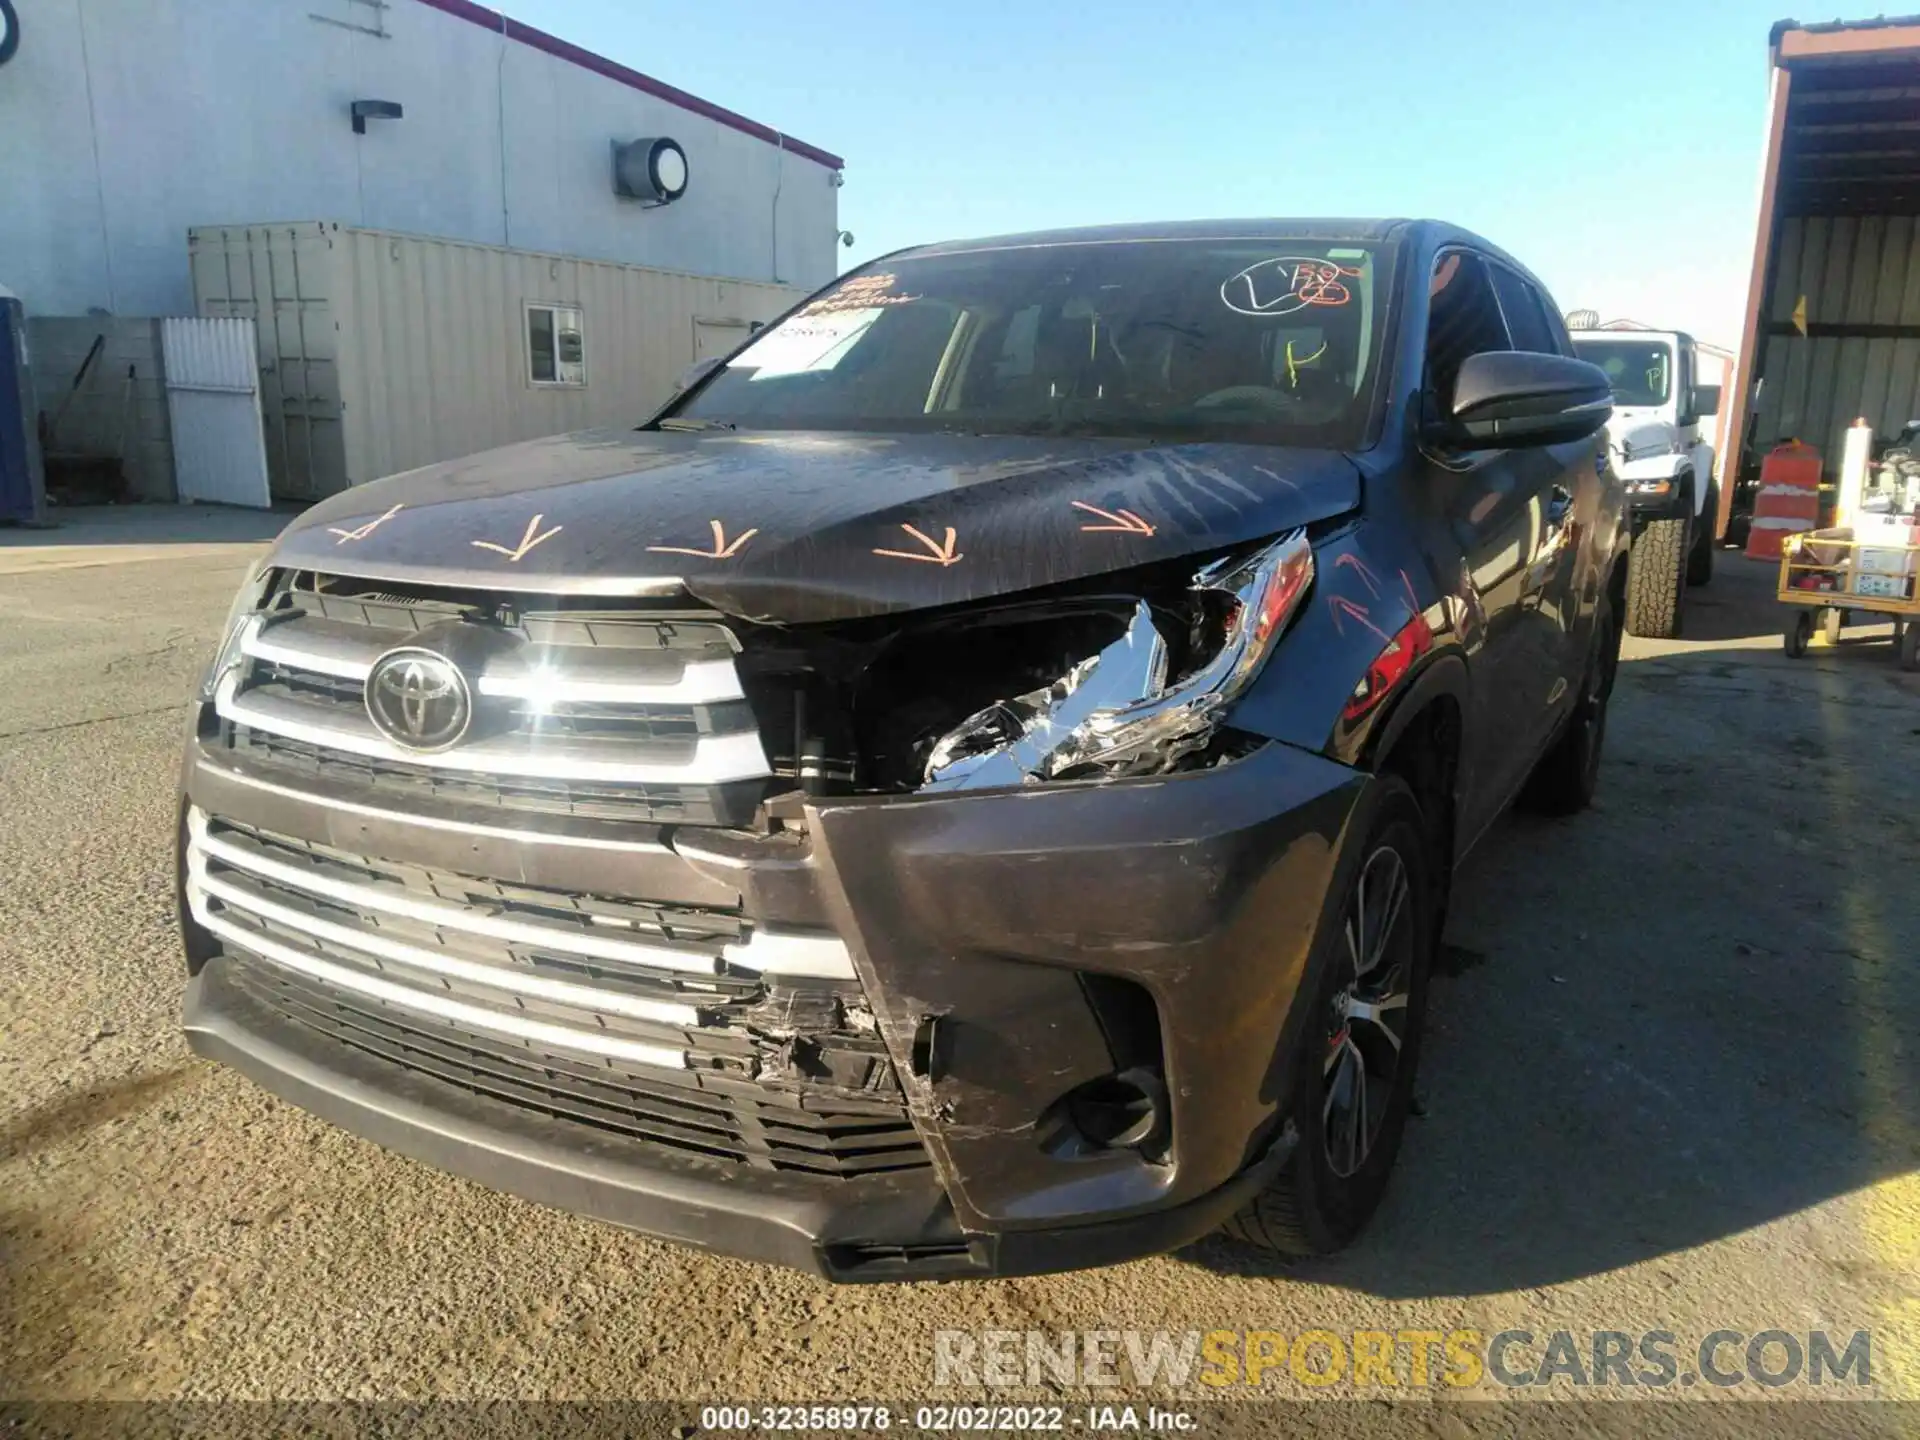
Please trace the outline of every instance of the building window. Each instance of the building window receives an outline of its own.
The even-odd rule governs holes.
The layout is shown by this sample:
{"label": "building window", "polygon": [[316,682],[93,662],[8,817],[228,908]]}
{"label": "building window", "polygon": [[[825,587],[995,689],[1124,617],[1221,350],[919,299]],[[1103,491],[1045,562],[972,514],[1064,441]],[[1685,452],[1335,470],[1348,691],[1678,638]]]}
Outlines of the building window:
{"label": "building window", "polygon": [[529,380],[536,385],[584,386],[587,382],[581,310],[577,307],[537,304],[526,306],[526,327]]}

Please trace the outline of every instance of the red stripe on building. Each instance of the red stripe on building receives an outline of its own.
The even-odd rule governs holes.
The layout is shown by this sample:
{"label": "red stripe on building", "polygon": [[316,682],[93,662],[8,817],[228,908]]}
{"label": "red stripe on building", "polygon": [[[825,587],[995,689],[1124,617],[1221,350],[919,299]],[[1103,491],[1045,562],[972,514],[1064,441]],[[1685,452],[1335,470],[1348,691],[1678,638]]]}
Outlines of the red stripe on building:
{"label": "red stripe on building", "polygon": [[835,170],[844,169],[842,158],[656,79],[467,0],[419,0],[427,6],[533,48],[727,126]]}

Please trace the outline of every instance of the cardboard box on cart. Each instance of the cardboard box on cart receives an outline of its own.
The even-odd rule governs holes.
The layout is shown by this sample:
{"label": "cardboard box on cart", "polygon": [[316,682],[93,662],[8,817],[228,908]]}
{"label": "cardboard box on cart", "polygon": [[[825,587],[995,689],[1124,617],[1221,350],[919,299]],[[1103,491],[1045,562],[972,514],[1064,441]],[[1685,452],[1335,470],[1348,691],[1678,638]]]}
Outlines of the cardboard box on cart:
{"label": "cardboard box on cart", "polygon": [[1913,593],[1920,538],[1920,519],[1913,515],[1890,515],[1870,513],[1857,514],[1852,528],[1857,547],[1852,553],[1849,592],[1864,598],[1908,599]]}

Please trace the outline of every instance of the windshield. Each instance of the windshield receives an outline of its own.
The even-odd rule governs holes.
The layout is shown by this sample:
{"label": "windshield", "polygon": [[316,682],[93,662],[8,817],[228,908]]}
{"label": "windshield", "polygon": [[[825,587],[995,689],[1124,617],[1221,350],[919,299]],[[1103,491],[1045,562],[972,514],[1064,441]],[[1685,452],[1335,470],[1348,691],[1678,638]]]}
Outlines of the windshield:
{"label": "windshield", "polygon": [[1672,374],[1672,351],[1668,342],[1641,340],[1593,340],[1576,338],[1574,342],[1578,357],[1597,366],[1606,373],[1615,403],[1631,406],[1660,406],[1666,403],[1671,392]]}
{"label": "windshield", "polygon": [[1138,241],[1011,247],[881,261],[854,273],[755,340],[677,411],[677,418],[752,428],[961,431],[986,434],[1120,435],[1354,447],[1363,436],[1380,352],[1382,251],[1368,245],[1268,240]]}

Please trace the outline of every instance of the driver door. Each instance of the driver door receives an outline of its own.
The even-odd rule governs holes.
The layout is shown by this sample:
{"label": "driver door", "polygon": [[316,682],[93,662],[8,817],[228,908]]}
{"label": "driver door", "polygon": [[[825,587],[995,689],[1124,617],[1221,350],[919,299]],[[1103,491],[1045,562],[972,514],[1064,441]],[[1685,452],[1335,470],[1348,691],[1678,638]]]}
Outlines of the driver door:
{"label": "driver door", "polygon": [[[1463,560],[1456,587],[1468,617],[1462,629],[1472,676],[1463,833],[1476,837],[1516,792],[1544,747],[1565,689],[1569,565],[1564,564],[1574,506],[1564,463],[1551,447],[1511,448],[1426,454],[1425,482]],[[1496,291],[1494,262],[1472,250],[1453,249],[1438,255],[1430,283],[1423,403],[1441,413],[1450,407],[1459,367],[1473,353],[1527,348],[1514,341]]]}

